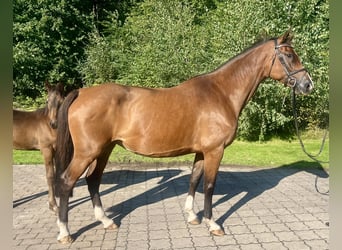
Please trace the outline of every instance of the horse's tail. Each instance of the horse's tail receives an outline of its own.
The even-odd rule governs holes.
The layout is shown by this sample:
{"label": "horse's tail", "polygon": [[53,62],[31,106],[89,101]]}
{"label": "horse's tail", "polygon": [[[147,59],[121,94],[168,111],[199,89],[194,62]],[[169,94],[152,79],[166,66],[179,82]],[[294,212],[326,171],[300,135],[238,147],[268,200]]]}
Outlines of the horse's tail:
{"label": "horse's tail", "polygon": [[56,169],[55,182],[55,193],[58,198],[61,192],[61,183],[62,179],[61,176],[62,174],[68,166],[72,159],[74,150],[73,142],[71,136],[69,128],[68,119],[68,111],[70,106],[73,102],[78,96],[79,92],[78,90],[74,90],[70,92],[63,102],[58,112],[57,121],[57,137],[56,141],[55,162]]}

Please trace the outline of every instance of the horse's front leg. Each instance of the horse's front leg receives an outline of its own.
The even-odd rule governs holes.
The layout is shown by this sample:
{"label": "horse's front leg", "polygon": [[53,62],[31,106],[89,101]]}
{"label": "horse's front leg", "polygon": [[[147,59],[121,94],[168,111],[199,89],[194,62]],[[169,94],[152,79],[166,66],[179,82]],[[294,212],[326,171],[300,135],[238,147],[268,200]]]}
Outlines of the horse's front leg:
{"label": "horse's front leg", "polygon": [[52,147],[50,146],[46,146],[48,147],[43,147],[41,150],[44,160],[46,172],[46,177],[48,188],[48,199],[49,209],[56,213],[57,215],[58,208],[55,197],[54,187],[55,177],[55,173],[53,161],[54,151]]}
{"label": "horse's front leg", "polygon": [[204,155],[204,221],[209,225],[210,229],[210,233],[217,236],[221,236],[225,234],[223,230],[214,220],[212,214],[212,198],[219,166],[223,155],[223,149],[218,149],[212,152],[211,152]]}
{"label": "horse's front leg", "polygon": [[188,223],[194,225],[200,224],[200,222],[198,218],[193,209],[195,193],[201,178],[203,174],[203,154],[199,153],[197,153],[195,157],[195,158],[190,179],[190,185],[188,195],[186,199],[185,206],[185,210],[188,214]]}

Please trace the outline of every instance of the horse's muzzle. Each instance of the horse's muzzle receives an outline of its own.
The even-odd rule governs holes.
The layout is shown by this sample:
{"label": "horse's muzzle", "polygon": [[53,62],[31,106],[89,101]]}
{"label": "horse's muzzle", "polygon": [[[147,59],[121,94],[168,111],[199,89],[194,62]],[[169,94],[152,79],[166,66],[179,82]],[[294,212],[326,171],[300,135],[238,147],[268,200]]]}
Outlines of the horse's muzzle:
{"label": "horse's muzzle", "polygon": [[311,93],[314,87],[313,81],[312,80],[309,74],[306,72],[307,73],[303,75],[298,82],[297,82],[292,86],[295,88],[295,92],[298,94],[302,94],[307,95]]}
{"label": "horse's muzzle", "polygon": [[300,83],[295,86],[295,90],[297,94],[302,94],[307,95],[311,93],[314,87],[313,83],[311,82],[313,81],[305,81],[301,83]]}

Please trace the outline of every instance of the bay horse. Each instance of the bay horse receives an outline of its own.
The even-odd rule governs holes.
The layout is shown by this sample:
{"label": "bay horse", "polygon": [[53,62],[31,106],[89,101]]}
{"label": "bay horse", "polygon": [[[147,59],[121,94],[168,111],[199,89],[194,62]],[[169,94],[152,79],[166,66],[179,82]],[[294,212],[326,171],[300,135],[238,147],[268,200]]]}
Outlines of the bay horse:
{"label": "bay horse", "polygon": [[54,154],[55,150],[57,133],[56,129],[57,125],[57,118],[58,110],[64,98],[64,87],[62,83],[58,83],[57,85],[51,85],[46,81],[45,86],[47,93],[47,97],[46,106],[33,111],[22,111],[13,109],[13,148],[21,150],[40,150],[43,156],[46,172],[46,176],[48,187],[48,193],[49,209],[57,213],[57,206],[54,191],[55,172],[54,167]]}
{"label": "bay horse", "polygon": [[313,88],[313,83],[307,71],[302,65],[291,44],[293,35],[288,31],[281,36],[257,43],[233,58],[212,72],[194,77],[174,87],[155,89],[125,86],[111,83],[75,90],[68,95],[59,110],[56,161],[56,192],[60,199],[58,219],[59,234],[57,240],[62,243],[69,243],[73,241],[68,228],[68,201],[76,182],[87,169],[86,180],[94,210],[95,218],[103,223],[105,229],[117,228],[113,220],[107,217],[102,206],[99,193],[99,187],[102,175],[108,159],[115,145],[119,145],[132,152],[149,157],[172,157],[191,153],[195,154],[188,193],[185,203],[185,210],[188,214],[188,223],[199,224],[199,220],[193,209],[194,198],[200,179],[204,174],[204,210],[203,219],[209,226],[210,233],[214,235],[225,235],[224,231],[214,220],[212,214],[212,197],[219,167],[225,148],[232,143],[237,131],[239,115],[256,90],[260,82],[267,78],[279,81],[292,88],[298,93],[309,94]]}

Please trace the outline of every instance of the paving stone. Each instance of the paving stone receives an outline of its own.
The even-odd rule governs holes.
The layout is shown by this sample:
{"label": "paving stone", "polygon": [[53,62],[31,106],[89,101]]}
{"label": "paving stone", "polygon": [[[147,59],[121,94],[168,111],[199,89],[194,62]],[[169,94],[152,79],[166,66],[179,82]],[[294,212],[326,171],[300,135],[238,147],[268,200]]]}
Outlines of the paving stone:
{"label": "paving stone", "polygon": [[169,231],[167,230],[156,230],[152,231],[149,231],[149,239],[169,239],[170,235],[169,237]]}
{"label": "paving stone", "polygon": [[233,235],[226,235],[222,237],[214,237],[214,241],[215,241],[217,246],[218,246],[220,250],[222,248],[220,247],[228,246],[237,245],[237,242]]}
{"label": "paving stone", "polygon": [[250,217],[241,217],[243,222],[244,222],[245,225],[249,225],[262,224],[262,222],[258,216],[252,216]]}
{"label": "paving stone", "polygon": [[[144,240],[137,240],[127,241],[126,249],[129,250],[138,250],[136,249],[142,250],[146,250],[150,249],[150,247],[147,240],[146,239]],[[157,249],[161,249],[163,248],[159,248]]]}
{"label": "paving stone", "polygon": [[309,250],[310,248],[309,246],[304,243],[306,242],[298,241],[293,241],[289,242],[285,242],[283,243],[285,247],[286,247],[290,250]]}
{"label": "paving stone", "polygon": [[310,228],[302,222],[300,221],[297,222],[291,222],[285,223],[287,227],[289,227],[291,231],[307,230]]}
{"label": "paving stone", "polygon": [[198,237],[192,237],[192,240],[194,244],[197,247],[195,248],[200,247],[215,247],[216,245],[215,241],[211,238],[213,237],[207,236],[200,236]]}
{"label": "paving stone", "polygon": [[269,243],[263,243],[261,244],[263,248],[263,249],[268,250],[287,250],[288,248],[284,246],[282,242],[273,242]]}
{"label": "paving stone", "polygon": [[251,225],[247,225],[249,229],[252,233],[260,233],[269,232],[270,230],[266,225],[260,224],[261,225],[257,224],[253,224]]}
{"label": "paving stone", "polygon": [[[74,194],[69,203],[69,228],[75,240],[71,245],[61,245],[56,240],[58,233],[55,215],[49,211],[47,204],[47,189],[45,177],[45,168],[41,165],[13,165],[13,249],[93,249],[139,250],[166,249],[198,250],[273,249],[328,249],[329,236],[328,215],[329,196],[317,192],[314,186],[316,175],[307,170],[280,167],[270,168],[258,168],[239,166],[221,166],[217,180],[213,200],[214,205],[213,210],[214,217],[225,230],[226,235],[219,237],[210,235],[208,226],[204,223],[192,226],[187,223],[187,214],[183,209],[188,190],[191,168],[185,165],[163,164],[152,164],[109,164],[105,170],[100,188],[102,202],[107,213],[120,227],[115,230],[104,230],[102,224],[95,221],[92,206],[84,177],[78,181],[74,190]],[[200,187],[195,197],[194,209],[202,220],[204,197]],[[328,189],[329,178],[319,178],[320,187]],[[313,168],[312,171],[321,171]]]}
{"label": "paving stone", "polygon": [[250,233],[250,232],[249,228],[245,225],[238,225],[236,226],[230,226],[229,229],[231,233],[235,235],[236,234],[245,234]]}
{"label": "paving stone", "polygon": [[248,233],[250,234],[246,233],[245,233],[243,234],[236,235],[234,236],[238,244],[245,244],[258,243],[257,239],[255,238],[254,234]]}
{"label": "paving stone", "polygon": [[185,237],[183,238],[175,238],[171,240],[172,248],[178,249],[179,248],[185,248],[190,247],[190,248],[194,246],[194,245],[191,238],[190,237],[186,238]]}
{"label": "paving stone", "polygon": [[262,249],[262,248],[261,244],[251,244],[243,245],[244,244],[240,245],[240,249],[243,250],[258,250]]}
{"label": "paving stone", "polygon": [[290,231],[290,229],[285,225],[287,224],[281,223],[269,223],[271,224],[266,224],[266,226],[271,230],[269,231],[276,232]]}
{"label": "paving stone", "polygon": [[317,234],[320,238],[324,239],[328,239],[329,237],[329,232],[330,232],[328,228],[324,229],[316,229],[314,230],[315,234]]}
{"label": "paving stone", "polygon": [[295,241],[299,240],[299,238],[294,232],[290,231],[288,232],[276,232],[274,233],[279,240],[283,242],[284,241]]}
{"label": "paving stone", "polygon": [[310,246],[311,249],[318,250],[326,250],[328,249],[328,245],[326,241],[324,240],[312,240],[308,241],[305,241],[305,243],[309,246]]}
{"label": "paving stone", "polygon": [[266,232],[262,233],[258,233],[254,234],[254,236],[257,240],[257,241],[262,243],[271,242],[277,242],[278,240],[278,239],[273,232]]}
{"label": "paving stone", "polygon": [[305,230],[301,231],[295,231],[294,233],[303,241],[308,240],[321,239],[321,237],[312,230]]}

